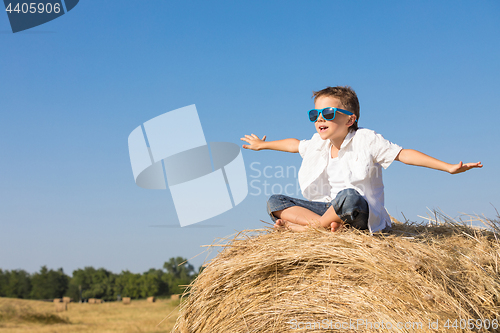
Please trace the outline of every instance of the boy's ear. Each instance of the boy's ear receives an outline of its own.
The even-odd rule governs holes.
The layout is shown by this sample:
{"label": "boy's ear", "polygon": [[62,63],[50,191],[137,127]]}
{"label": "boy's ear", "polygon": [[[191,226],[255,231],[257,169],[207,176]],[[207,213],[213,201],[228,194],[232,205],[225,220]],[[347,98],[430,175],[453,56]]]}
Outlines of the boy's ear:
{"label": "boy's ear", "polygon": [[349,120],[347,124],[345,125],[349,126],[352,126],[354,123],[356,119],[356,116],[353,115],[349,117]]}

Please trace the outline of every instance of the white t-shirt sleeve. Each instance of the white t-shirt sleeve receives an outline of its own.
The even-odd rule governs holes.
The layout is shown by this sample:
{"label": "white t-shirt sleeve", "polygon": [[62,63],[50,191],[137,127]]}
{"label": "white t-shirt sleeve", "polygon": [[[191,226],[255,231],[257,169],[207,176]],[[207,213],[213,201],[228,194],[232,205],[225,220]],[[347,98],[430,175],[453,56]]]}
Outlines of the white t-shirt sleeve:
{"label": "white t-shirt sleeve", "polygon": [[378,163],[385,169],[392,163],[399,153],[403,148],[402,147],[387,140],[380,134],[373,132],[373,136],[370,141],[370,151],[375,163]]}
{"label": "white t-shirt sleeve", "polygon": [[299,148],[298,146],[299,154],[300,154],[303,159],[309,146],[311,142],[311,140],[301,140],[299,143]]}

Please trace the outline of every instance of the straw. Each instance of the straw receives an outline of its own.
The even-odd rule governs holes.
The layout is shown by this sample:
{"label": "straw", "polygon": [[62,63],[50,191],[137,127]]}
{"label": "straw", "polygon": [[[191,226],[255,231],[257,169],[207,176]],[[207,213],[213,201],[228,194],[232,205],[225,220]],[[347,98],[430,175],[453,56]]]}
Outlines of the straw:
{"label": "straw", "polygon": [[219,246],[223,249],[205,268],[183,295],[179,317],[172,331],[181,333],[214,332],[314,332],[337,331],[375,332],[391,330],[395,332],[435,331],[460,332],[470,318],[483,329],[488,321],[500,320],[500,283],[499,268],[500,244],[497,232],[500,222],[476,216],[476,220],[484,223],[489,229],[474,227],[448,217],[438,212],[427,225],[395,221],[392,232],[372,235],[356,230],[335,233],[314,229],[298,233],[268,229],[247,230],[212,244],[210,248]]}

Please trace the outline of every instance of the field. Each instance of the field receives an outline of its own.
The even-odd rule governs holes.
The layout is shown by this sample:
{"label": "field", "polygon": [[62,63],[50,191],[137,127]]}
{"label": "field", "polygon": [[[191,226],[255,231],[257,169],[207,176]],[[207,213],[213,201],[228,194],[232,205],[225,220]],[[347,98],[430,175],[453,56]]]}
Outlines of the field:
{"label": "field", "polygon": [[[54,303],[38,301],[4,298],[0,298],[0,332],[49,332],[53,333],[66,332],[148,332],[170,332],[178,315],[178,309],[179,301],[165,300],[158,300],[154,303],[149,303],[145,300],[132,300],[131,304],[125,305],[120,302],[109,302],[100,304],[74,303],[68,304],[68,310],[63,312],[56,312]],[[157,326],[170,313],[170,317]]]}

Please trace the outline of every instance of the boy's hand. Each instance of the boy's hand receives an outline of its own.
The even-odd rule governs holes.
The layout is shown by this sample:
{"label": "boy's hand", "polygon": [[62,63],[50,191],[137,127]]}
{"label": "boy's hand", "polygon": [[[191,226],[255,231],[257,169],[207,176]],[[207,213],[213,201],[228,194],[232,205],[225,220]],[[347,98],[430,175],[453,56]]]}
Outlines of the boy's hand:
{"label": "boy's hand", "polygon": [[460,163],[452,165],[449,171],[450,174],[456,174],[464,172],[469,170],[473,168],[481,168],[484,166],[480,163],[482,162],[473,163],[469,163],[463,164],[461,160]]}
{"label": "boy's hand", "polygon": [[245,137],[240,139],[250,144],[241,146],[246,149],[256,150],[257,151],[262,149],[262,143],[266,140],[266,136],[264,135],[262,139],[261,139],[254,134],[250,134],[252,135],[245,135]]}

